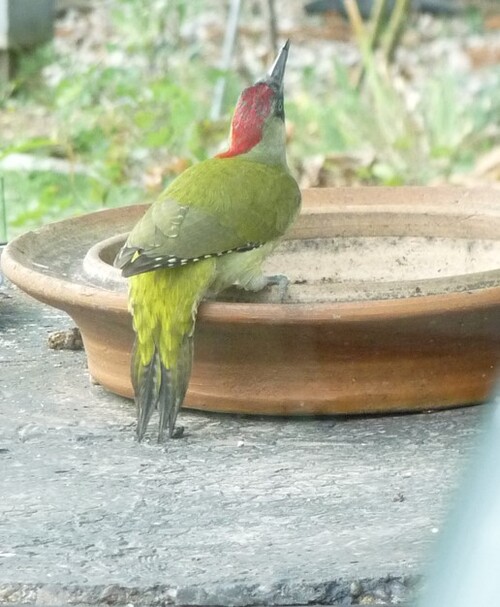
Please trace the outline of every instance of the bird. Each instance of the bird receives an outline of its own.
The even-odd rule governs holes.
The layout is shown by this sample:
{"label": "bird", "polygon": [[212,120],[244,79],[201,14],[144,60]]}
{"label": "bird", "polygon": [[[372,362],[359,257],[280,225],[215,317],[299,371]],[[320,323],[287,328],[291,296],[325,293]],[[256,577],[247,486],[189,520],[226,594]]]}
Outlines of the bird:
{"label": "bird", "polygon": [[290,42],[286,41],[268,72],[240,94],[232,118],[227,150],[188,168],[167,186],[132,229],[113,263],[128,280],[128,302],[136,338],[132,352],[131,375],[137,409],[136,440],[142,441],[154,410],[159,410],[158,441],[180,437],[183,432],[182,426],[176,427],[176,420],[186,394],[192,367],[194,330],[198,306],[206,295],[213,296],[231,286],[256,292],[271,284],[286,290],[287,280],[285,275],[269,276],[263,275],[262,264],[294,221],[300,210],[301,198],[300,190],[287,165],[283,83]]}
{"label": "bird", "polygon": [[[451,16],[456,14],[461,11],[461,7],[453,0],[411,0],[411,6],[412,10],[424,13],[429,13],[434,15]],[[347,16],[344,0],[314,0],[305,5],[304,9],[307,14],[319,14],[327,12],[335,12],[346,18]],[[369,19],[371,15],[374,2],[371,0],[357,0],[358,8],[363,19]],[[385,11],[386,15],[390,14],[394,8],[395,4],[395,0],[388,0],[385,5]]]}

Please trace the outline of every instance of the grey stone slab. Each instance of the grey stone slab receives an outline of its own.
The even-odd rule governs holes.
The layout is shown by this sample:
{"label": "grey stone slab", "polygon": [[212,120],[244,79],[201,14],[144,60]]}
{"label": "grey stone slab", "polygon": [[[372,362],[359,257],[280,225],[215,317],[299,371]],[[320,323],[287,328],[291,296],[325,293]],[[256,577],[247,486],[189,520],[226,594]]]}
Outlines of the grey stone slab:
{"label": "grey stone slab", "polygon": [[474,449],[483,413],[481,406],[428,414],[351,418],[273,419],[188,412],[181,414],[187,437],[160,446],[152,439],[139,444],[134,441],[135,412],[131,402],[108,393],[88,380],[84,352],[50,351],[45,342],[50,331],[72,327],[70,319],[61,312],[42,306],[4,283],[0,291],[0,603],[27,603],[37,605],[80,604],[298,605],[312,603],[337,605],[406,600],[423,572],[463,466]]}

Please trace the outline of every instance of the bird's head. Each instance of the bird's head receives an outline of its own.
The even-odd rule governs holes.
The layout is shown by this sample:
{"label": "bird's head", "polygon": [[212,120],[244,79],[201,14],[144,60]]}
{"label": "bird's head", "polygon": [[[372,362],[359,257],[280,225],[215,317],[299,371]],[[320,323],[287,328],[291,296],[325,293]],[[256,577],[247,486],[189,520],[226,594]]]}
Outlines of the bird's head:
{"label": "bird's head", "polygon": [[253,85],[243,90],[239,98],[232,118],[229,149],[217,156],[223,158],[247,154],[261,160],[259,156],[263,154],[272,162],[277,154],[284,162],[285,146],[284,109],[283,80],[288,55],[289,43],[287,39],[265,77],[259,80]]}

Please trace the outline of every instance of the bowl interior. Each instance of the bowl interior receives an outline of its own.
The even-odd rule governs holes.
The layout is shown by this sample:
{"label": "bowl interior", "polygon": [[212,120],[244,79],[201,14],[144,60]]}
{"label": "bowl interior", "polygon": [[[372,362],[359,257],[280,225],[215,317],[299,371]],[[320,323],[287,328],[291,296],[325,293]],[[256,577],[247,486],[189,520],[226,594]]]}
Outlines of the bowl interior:
{"label": "bowl interior", "polygon": [[[443,190],[428,188],[401,188],[387,189],[365,188],[358,191],[323,190],[306,192],[303,212],[292,230],[265,263],[265,274],[286,274],[290,280],[285,303],[343,302],[396,299],[476,290],[500,286],[500,195],[479,193],[473,198],[450,188]],[[9,246],[9,254],[38,278],[49,276],[100,290],[125,293],[127,285],[112,262],[127,233],[144,212],[146,206],[135,206],[95,213],[50,225],[20,237]],[[218,297],[222,301],[232,301],[278,303],[280,299],[279,289],[271,288],[257,294],[231,290]]]}
{"label": "bowl interior", "polygon": [[[284,240],[264,263],[264,272],[269,275],[285,273],[290,281],[287,292],[287,303],[304,303],[399,298],[478,289],[500,284],[500,240],[456,238],[397,236],[339,236],[326,238]],[[123,281],[118,270],[112,266],[116,254],[125,239],[125,234],[96,243],[85,256],[84,265],[87,275],[108,284],[122,285]],[[279,295],[277,289],[270,289],[259,294],[245,293],[235,289],[219,295],[220,301],[275,301]]]}

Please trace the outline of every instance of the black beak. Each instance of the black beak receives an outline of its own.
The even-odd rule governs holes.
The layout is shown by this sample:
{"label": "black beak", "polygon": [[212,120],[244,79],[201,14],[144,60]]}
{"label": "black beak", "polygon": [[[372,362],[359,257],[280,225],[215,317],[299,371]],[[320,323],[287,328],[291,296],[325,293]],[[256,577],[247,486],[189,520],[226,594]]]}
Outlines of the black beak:
{"label": "black beak", "polygon": [[283,92],[283,80],[288,56],[288,52],[290,44],[290,40],[287,40],[279,52],[273,64],[267,73],[266,77],[262,80],[269,84],[279,92]]}

